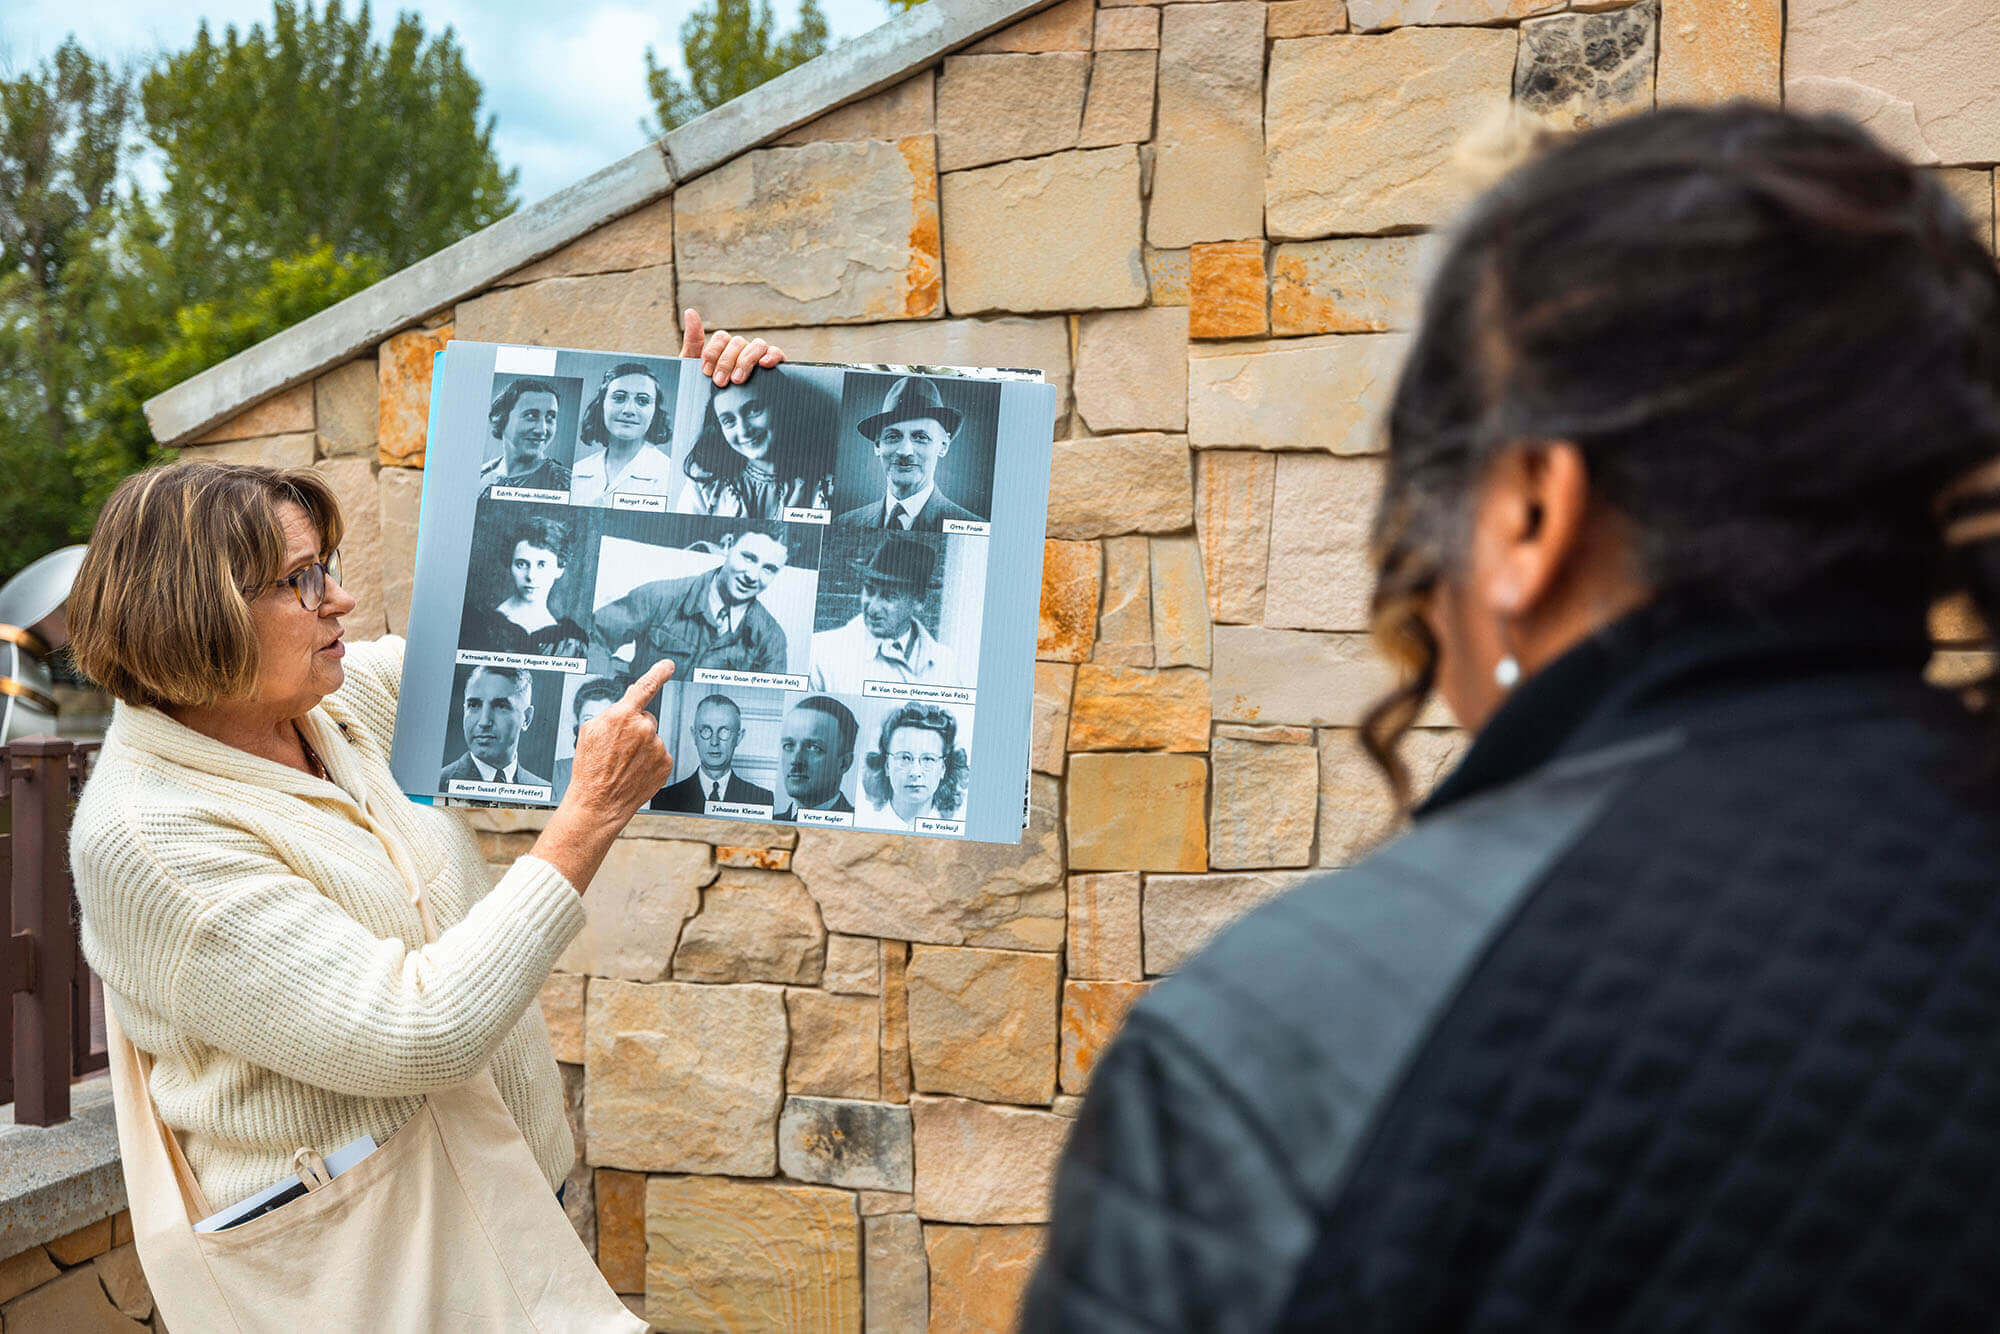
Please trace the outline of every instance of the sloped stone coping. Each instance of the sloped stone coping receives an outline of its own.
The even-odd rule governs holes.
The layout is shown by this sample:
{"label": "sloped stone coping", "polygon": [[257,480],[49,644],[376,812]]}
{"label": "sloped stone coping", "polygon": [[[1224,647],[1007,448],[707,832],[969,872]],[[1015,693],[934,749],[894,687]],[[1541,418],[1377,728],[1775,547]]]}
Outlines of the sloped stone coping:
{"label": "sloped stone coping", "polygon": [[126,1205],[109,1078],[100,1077],[71,1087],[72,1118],[51,1128],[14,1125],[12,1104],[0,1108],[0,1256],[9,1256],[63,1236],[121,1211]]}

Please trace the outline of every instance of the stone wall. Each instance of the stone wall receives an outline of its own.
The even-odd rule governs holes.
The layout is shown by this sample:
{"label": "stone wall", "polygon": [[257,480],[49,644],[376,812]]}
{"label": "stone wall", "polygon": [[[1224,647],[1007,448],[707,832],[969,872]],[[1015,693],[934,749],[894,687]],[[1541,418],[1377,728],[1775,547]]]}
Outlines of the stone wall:
{"label": "stone wall", "polygon": [[[1225,0],[1160,5],[1066,0],[904,82],[721,167],[312,382],[254,407],[187,452],[320,467],[345,501],[357,636],[405,629],[431,354],[448,337],[671,351],[678,307],[696,305],[714,328],[765,333],[798,358],[1039,366],[1060,391],[1036,693],[1032,829],[1018,847],[982,847],[642,816],[589,893],[591,922],[543,996],[585,1150],[570,1186],[577,1222],[613,1283],[664,1328],[1006,1329],[1047,1220],[1049,1172],[1092,1066],[1132,1001],[1243,911],[1325,868],[1351,863],[1388,829],[1391,808],[1353,733],[1387,676],[1367,646],[1366,528],[1381,475],[1379,417],[1403,354],[1433,239],[1471,189],[1458,146],[1514,103],[1575,126],[1672,101],[1746,97],[1851,111],[1941,171],[1990,235],[2000,135],[2000,31],[1972,5],[1935,15],[1897,0],[1789,1],[1690,0]],[[1409,743],[1417,774],[1434,781],[1463,745],[1436,711]],[[490,813],[477,820],[496,868],[527,848],[539,817]]]}
{"label": "stone wall", "polygon": [[134,1248],[129,1212],[116,1214],[0,1261],[0,1328],[30,1334],[70,1334],[81,1330],[101,1334],[164,1330]]}

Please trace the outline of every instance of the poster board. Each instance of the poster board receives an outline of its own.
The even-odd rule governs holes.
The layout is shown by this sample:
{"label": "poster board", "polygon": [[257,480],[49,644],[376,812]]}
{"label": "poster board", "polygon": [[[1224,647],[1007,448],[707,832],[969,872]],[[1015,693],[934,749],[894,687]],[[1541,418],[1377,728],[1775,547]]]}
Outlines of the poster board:
{"label": "poster board", "polygon": [[577,728],[656,660],[671,657],[677,670],[653,707],[676,768],[647,811],[991,842],[1018,843],[1024,823],[1041,567],[1056,394],[1034,371],[786,363],[721,389],[682,358],[452,341],[435,362],[414,590],[392,767],[403,790],[417,800],[553,807],[567,788]]}

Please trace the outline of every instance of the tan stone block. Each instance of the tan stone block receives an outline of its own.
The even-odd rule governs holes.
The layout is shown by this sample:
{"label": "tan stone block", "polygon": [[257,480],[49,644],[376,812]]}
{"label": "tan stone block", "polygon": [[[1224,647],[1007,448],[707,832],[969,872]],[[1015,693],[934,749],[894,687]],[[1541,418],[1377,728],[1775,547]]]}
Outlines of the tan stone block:
{"label": "tan stone block", "polygon": [[1051,1109],[1055,1114],[1074,1120],[1080,1112],[1083,1100],[1080,1096],[1059,1093],[1051,1104]]}
{"label": "tan stone block", "polygon": [[383,603],[388,631],[400,635],[407,633],[413,589],[415,558],[424,473],[416,469],[384,466],[377,475],[378,515],[381,549]]}
{"label": "tan stone block", "polygon": [[65,1267],[81,1264],[109,1250],[112,1244],[112,1222],[108,1217],[85,1226],[47,1243],[46,1248],[51,1258]]}
{"label": "tan stone block", "polygon": [[[1376,652],[1367,635],[1359,633],[1322,633],[1249,626],[1216,626],[1215,658],[1211,684],[1214,717],[1224,721],[1322,726],[1355,726],[1378,698],[1395,686],[1395,671]],[[1440,705],[1424,715],[1424,725],[1449,725]]]}
{"label": "tan stone block", "polygon": [[1350,27],[1358,31],[1376,32],[1409,25],[1473,25],[1505,23],[1564,9],[1567,0],[1347,0]]}
{"label": "tan stone block", "polygon": [[[1087,148],[1129,143],[1143,143],[1152,137],[1157,77],[1157,53],[1143,50],[1109,50],[1098,53],[1094,60],[1078,145]],[[1105,10],[1106,16],[1153,11]]]}
{"label": "tan stone block", "polygon": [[1219,738],[1214,741],[1211,759],[1214,793],[1210,819],[1209,864],[1216,869],[1299,867],[1311,864],[1318,805],[1318,754],[1312,745],[1283,745]]}
{"label": "tan stone block", "polygon": [[1144,251],[1152,305],[1157,306],[1187,306],[1189,301],[1189,274],[1192,248],[1160,249],[1147,245]]}
{"label": "tan stone block", "polygon": [[1937,644],[1977,645],[1985,641],[1987,632],[1984,622],[1968,595],[1960,592],[1933,604],[1928,620],[1930,639]]}
{"label": "tan stone block", "polygon": [[642,812],[634,817],[622,837],[630,839],[651,839],[663,841],[700,841],[743,848],[781,849],[796,847],[797,831],[793,826],[777,824],[762,825],[722,819],[711,820],[677,814],[650,814]]}
{"label": "tan stone block", "polygon": [[1782,57],[1784,37],[1784,0],[1662,0],[1655,96],[1660,106],[1682,103],[1721,103],[1740,96],[1776,105],[1782,98]]}
{"label": "tan stone block", "polygon": [[362,455],[373,458],[377,452],[380,401],[378,365],[373,357],[354,359],[320,375],[313,383],[315,427],[320,454],[329,456]]}
{"label": "tan stone block", "polygon": [[0,1262],[0,1303],[10,1302],[21,1294],[39,1287],[57,1277],[61,1271],[51,1260],[44,1246],[36,1245]]}
{"label": "tan stone block", "polygon": [[[951,313],[1070,311],[1139,306],[1148,298],[1140,247],[1141,207],[1137,151],[1126,146],[1061,153],[946,175],[942,181],[947,305]],[[1023,266],[1022,255],[1040,256],[1038,264]]]}
{"label": "tan stone block", "polygon": [[827,937],[825,972],[821,984],[827,991],[841,994],[874,996],[879,994],[881,977],[879,941],[867,937],[833,934]]}
{"label": "tan stone block", "polygon": [[1645,0],[1612,12],[1562,14],[1521,24],[1514,83],[1516,104],[1561,130],[1583,129],[1621,116],[1652,109],[1657,21],[1656,0]]}
{"label": "tan stone block", "polygon": [[851,1194],[834,1189],[687,1176],[651,1179],[647,1192],[648,1265],[645,1317],[667,1331],[766,1330],[858,1331],[861,1322],[860,1225]]}
{"label": "tan stone block", "polygon": [[1263,123],[1265,15],[1262,3],[1221,3],[1167,5],[1162,14],[1156,168],[1146,237],[1155,247],[1178,248],[1198,243],[1259,237],[1264,231],[1264,182],[1259,172],[1265,148]]}
{"label": "tan stone block", "polygon": [[650,982],[667,977],[684,923],[700,908],[700,889],[717,878],[709,846],[698,843],[626,838],[614,841],[585,899],[586,925],[557,962],[563,972]]}
{"label": "tan stone block", "polygon": [[794,146],[816,142],[868,139],[891,140],[932,133],[935,128],[935,71],[926,69],[907,80],[821,116],[775,141],[775,146]]}
{"label": "tan stone block", "polygon": [[559,1188],[561,1197],[559,1201],[565,1215],[587,1252],[595,1254],[597,1246],[597,1217],[594,1173],[581,1152],[586,1136],[584,1099],[587,1079],[586,1071],[581,1063],[558,1063],[557,1069],[562,1084],[565,1116],[574,1149],[570,1168]]}
{"label": "tan stone block", "polygon": [[1037,662],[1035,672],[1035,688],[1032,707],[1031,766],[1035,771],[1060,777],[1064,771],[1070,707],[1075,673],[1074,665],[1063,663]]}
{"label": "tan stone block", "polygon": [[1060,961],[1055,954],[915,945],[907,971],[910,1058],[915,1089],[1007,1102],[1045,1104],[1055,1091]]}
{"label": "tan stone block", "polygon": [[928,1328],[929,1270],[924,1250],[922,1225],[914,1213],[903,1212],[863,1217],[864,1305],[867,1334],[911,1334]]}
{"label": "tan stone block", "polygon": [[863,1190],[857,1192],[857,1201],[860,1212],[864,1218],[887,1214],[908,1213],[913,1209],[913,1194],[909,1192],[891,1192]]}
{"label": "tan stone block", "polygon": [[1132,666],[1151,666],[1153,648],[1150,597],[1151,586],[1150,543],[1142,537],[1121,537],[1104,541],[1105,562],[1104,589],[1095,646],[1090,659],[1095,662]]}
{"label": "tan stone block", "polygon": [[1090,1073],[1122,1025],[1129,1010],[1150,988],[1150,982],[1066,980],[1063,992],[1060,1086],[1065,1093],[1080,1094],[1086,1090]]}
{"label": "tan stone block", "polygon": [[1339,454],[1374,453],[1381,449],[1383,421],[1409,346],[1408,334],[1330,336],[1191,348],[1189,374],[1189,440],[1196,448],[1239,447],[1321,450]]}
{"label": "tan stone block", "polygon": [[701,911],[686,924],[673,957],[673,973],[678,980],[718,983],[767,982],[816,986],[823,972],[826,934],[812,897],[796,874],[733,869],[721,869],[715,881],[703,891]]}
{"label": "tan stone block", "polygon": [[1785,11],[1783,70],[1787,108],[1848,113],[1886,144],[1919,163],[1976,164],[2000,162],[2000,85],[1990,75],[2000,63],[2000,26],[1988,5],[1976,3],[1911,4],[1904,0],[1791,0]]}
{"label": "tan stone block", "polygon": [[1136,310],[1105,312],[1080,317],[1075,388],[1077,409],[1091,432],[1152,430],[1185,431],[1187,403],[1187,348],[1189,313],[1185,308],[1148,307]]}
{"label": "tan stone block", "polygon": [[315,391],[311,381],[290,387],[268,397],[197,436],[189,443],[202,445],[298,433],[312,433],[315,429]]}
{"label": "tan stone block", "polygon": [[122,1246],[134,1240],[130,1211],[126,1208],[113,1216],[113,1246]]}
{"label": "tan stone block", "polygon": [[778,1131],[780,1169],[786,1177],[851,1189],[906,1191],[913,1189],[910,1110],[904,1106],[832,1097],[788,1097]]}
{"label": "tan stone block", "polygon": [[716,864],[720,867],[774,871],[790,870],[791,850],[783,848],[749,847],[722,845],[715,848]]}
{"label": "tan stone block", "polygon": [[1189,337],[1210,339],[1258,336],[1267,333],[1267,284],[1263,243],[1260,239],[1193,245],[1189,273]]}
{"label": "tan stone block", "polygon": [[1052,54],[959,55],[945,58],[937,87],[937,158],[939,171],[952,171],[1020,158],[1034,157],[1076,147],[1083,110],[1090,56],[1075,51]]}
{"label": "tan stone block", "polygon": [[1924,678],[1928,684],[1945,689],[1960,689],[1983,682],[1996,671],[1996,655],[1991,651],[1975,650],[1939,649],[1934,651],[1925,669]]}
{"label": "tan stone block", "polygon": [[1278,245],[1273,252],[1271,302],[1272,332],[1282,335],[1400,331],[1415,328],[1425,282],[1442,249],[1442,239],[1434,235],[1342,238]]}
{"label": "tan stone block", "polygon": [[113,1305],[93,1266],[72,1270],[0,1307],[0,1320],[8,1330],[62,1334],[143,1334],[149,1327],[126,1315]]}
{"label": "tan stone block", "polygon": [[1043,576],[1037,644],[1037,659],[1071,662],[1083,661],[1089,656],[1094,640],[1101,584],[1102,555],[1096,542],[1060,541],[1051,540],[1044,543]]}
{"label": "tan stone block", "polygon": [[1055,442],[1051,472],[1048,535],[1055,538],[1094,538],[1131,533],[1176,531],[1191,526],[1193,499],[1192,462],[1184,435],[1148,432],[1072,439]]}
{"label": "tan stone block", "polygon": [[1196,520],[1209,613],[1215,623],[1260,623],[1264,612],[1276,461],[1268,454],[1228,451],[1199,453],[1196,457]]}
{"label": "tan stone block", "polygon": [[681,337],[680,313],[676,304],[673,266],[659,265],[650,268],[577,277],[558,277],[490,291],[458,306],[458,337],[480,341],[565,347],[622,347],[669,355],[677,354]]}
{"label": "tan stone block", "polygon": [[1202,870],[1207,866],[1206,823],[1207,767],[1199,755],[1105,753],[1072,755],[1067,823],[1071,867],[1077,870]]}
{"label": "tan stone block", "polygon": [[1275,745],[1315,745],[1316,731],[1312,727],[1266,726],[1229,723],[1217,723],[1214,728],[1215,737]]}
{"label": "tan stone block", "polygon": [[646,1289],[647,1246],[647,1178],[644,1174],[598,1168],[593,1176],[597,1207],[598,1267],[614,1291],[623,1294],[643,1294]]}
{"label": "tan stone block", "polygon": [[994,1106],[964,1099],[917,1096],[911,1103],[916,1142],[915,1210],[921,1219],[948,1222],[992,1224],[1043,1222],[1048,1218],[1053,1171],[1072,1123],[1045,1110]]}
{"label": "tan stone block", "polygon": [[754,150],[679,187],[675,207],[675,252],[680,301],[701,311],[712,326],[730,329],[924,318],[939,312],[938,223],[934,139],[921,134],[893,142],[870,140]]}
{"label": "tan stone block", "polygon": [[[1320,865],[1351,866],[1397,830],[1400,816],[1385,778],[1366,755],[1353,729],[1322,730],[1319,741]],[[1464,734],[1455,730],[1415,729],[1406,734],[1399,749],[1412,783],[1411,802],[1420,802],[1459,763],[1467,744]]]}
{"label": "tan stone block", "polygon": [[1137,872],[1071,875],[1069,876],[1069,930],[1066,945],[1067,972],[1070,977],[1092,980],[1137,980],[1143,976],[1140,918],[1141,878]]}
{"label": "tan stone block", "polygon": [[454,326],[448,323],[434,328],[405,330],[391,336],[378,346],[378,461],[384,466],[423,467],[433,359],[454,336]]}
{"label": "tan stone block", "polygon": [[233,440],[219,444],[183,446],[178,450],[180,461],[203,461],[258,465],[277,468],[311,468],[316,456],[316,437],[310,433]]}
{"label": "tan stone block", "polygon": [[106,1294],[121,1312],[135,1320],[145,1321],[153,1314],[154,1301],[135,1246],[125,1243],[97,1258],[93,1266]]}
{"label": "tan stone block", "polygon": [[1269,40],[1324,35],[1347,31],[1348,17],[1345,0],[1273,0],[1267,7],[1266,35]]}
{"label": "tan stone block", "polygon": [[930,1276],[930,1334],[1011,1334],[1016,1329],[1020,1306],[1043,1249],[1046,1229],[1040,1226],[979,1227],[926,1224],[923,1231]]}
{"label": "tan stone block", "polygon": [[858,935],[1027,949],[1056,949],[1060,946],[1063,916],[1061,842],[1057,824],[1060,795],[1055,780],[1036,774],[1030,789],[1030,824],[1019,844],[967,843],[848,832],[804,831],[793,867],[815,897],[828,929]]}
{"label": "tan stone block", "polygon": [[766,1176],[776,1169],[775,1128],[782,1101],[788,1025],[782,991],[770,986],[719,986],[679,983],[641,984],[599,979],[590,987],[586,1017],[587,1155],[591,1164],[645,1171],[686,1171]]}
{"label": "tan stone block", "polygon": [[584,1061],[584,1025],[586,976],[554,971],[542,988],[539,1001],[554,1056],[560,1062],[580,1064]]}
{"label": "tan stone block", "polygon": [[1093,0],[1059,0],[1059,2],[988,36],[966,49],[969,54],[1066,52],[1090,51],[1092,43]]}
{"label": "tan stone block", "polygon": [[742,331],[746,337],[762,336],[777,342],[793,360],[868,364],[990,366],[1040,369],[1057,392],[1056,419],[1060,423],[1071,408],[1071,343],[1067,318],[1057,317],[924,320],[862,326]]}
{"label": "tan stone block", "polygon": [[1159,975],[1178,970],[1222,930],[1258,906],[1322,874],[1307,870],[1147,876],[1143,902],[1143,924],[1146,974]]}
{"label": "tan stone block", "polygon": [[907,977],[909,944],[899,941],[882,941],[882,962],[884,981],[881,1003],[880,1071],[883,1101],[906,1102],[913,1091],[908,1039]]}
{"label": "tan stone block", "polygon": [[1203,576],[1203,557],[1198,539],[1191,537],[1151,538],[1151,593],[1155,665],[1162,667],[1183,665],[1207,669],[1211,661],[1209,609]]}
{"label": "tan stone block", "polygon": [[495,286],[515,286],[557,277],[575,277],[670,266],[673,261],[673,201],[671,195],[645,205],[591,231],[557,251],[504,277]]}
{"label": "tan stone block", "polygon": [[[1517,40],[1514,31],[1467,28],[1408,28],[1377,37],[1329,36],[1274,42],[1269,77],[1265,167],[1268,233],[1273,240],[1306,239],[1337,233],[1371,233],[1447,222],[1467,200],[1468,184],[1448,166],[1454,149],[1470,131],[1503,113],[1509,104]],[[1350,2],[1350,17],[1359,27],[1359,10]]]}
{"label": "tan stone block", "polygon": [[1140,5],[1102,10],[1096,12],[1094,46],[1099,52],[1119,50],[1157,50],[1159,46],[1160,14],[1158,7]]}
{"label": "tan stone block", "polygon": [[1965,213],[1981,243],[1990,252],[1994,247],[1995,225],[1995,173],[1989,169],[1957,168],[1930,168],[1931,174],[1953,197]]}
{"label": "tan stone block", "polygon": [[1385,473],[1380,459],[1288,454],[1277,459],[1264,624],[1274,628],[1366,631],[1369,626],[1375,576],[1370,551],[1370,534]]}
{"label": "tan stone block", "polygon": [[1070,751],[1149,750],[1200,752],[1208,748],[1210,711],[1207,673],[1190,667],[1153,670],[1089,663],[1078,666],[1068,741]]}
{"label": "tan stone block", "polygon": [[345,526],[341,544],[341,586],[357,600],[355,608],[343,618],[343,625],[354,642],[373,641],[387,632],[388,624],[384,586],[385,557],[383,552],[379,490],[376,478],[376,463],[373,457],[339,457],[322,460],[313,466],[336,495]]}
{"label": "tan stone block", "polygon": [[874,996],[838,996],[819,991],[794,989],[785,994],[791,1037],[786,1069],[786,1086],[789,1093],[842,1098],[873,1099],[879,1095],[879,1002]]}

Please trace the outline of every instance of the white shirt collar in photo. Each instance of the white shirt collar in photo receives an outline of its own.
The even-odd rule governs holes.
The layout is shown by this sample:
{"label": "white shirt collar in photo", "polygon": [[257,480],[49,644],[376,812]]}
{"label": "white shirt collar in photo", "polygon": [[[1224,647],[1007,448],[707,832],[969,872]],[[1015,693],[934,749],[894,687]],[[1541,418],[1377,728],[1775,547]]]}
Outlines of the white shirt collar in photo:
{"label": "white shirt collar in photo", "polygon": [[878,803],[864,792],[862,796],[862,808],[857,823],[876,828],[910,830],[915,830],[917,820],[938,817],[934,798],[907,821],[897,814],[891,802]]}
{"label": "white shirt collar in photo", "polygon": [[747,609],[748,603],[727,604],[720,595],[720,582],[723,577],[722,569],[718,567],[709,581],[705,606],[709,622],[713,626],[718,619],[726,615],[727,621],[723,633],[733,632],[740,626]]}
{"label": "white shirt collar in photo", "polygon": [[891,523],[891,516],[898,507],[906,512],[912,525],[928,503],[935,489],[934,479],[915,494],[905,499],[896,498],[892,490],[886,491],[882,516],[884,527],[901,527]]}
{"label": "white shirt collar in photo", "polygon": [[671,459],[664,453],[649,444],[642,446],[623,470],[614,476],[605,475],[609,452],[601,447],[577,460],[572,470],[572,503],[587,503],[618,492],[653,495],[666,493],[671,477]]}
{"label": "white shirt collar in photo", "polygon": [[514,784],[518,760],[510,763],[503,769],[495,769],[468,752],[477,771],[480,775],[480,782]]}
{"label": "white shirt collar in photo", "polygon": [[732,767],[724,771],[719,780],[711,777],[705,768],[698,768],[696,772],[697,783],[701,790],[704,801],[726,801],[728,789],[734,777]]}

